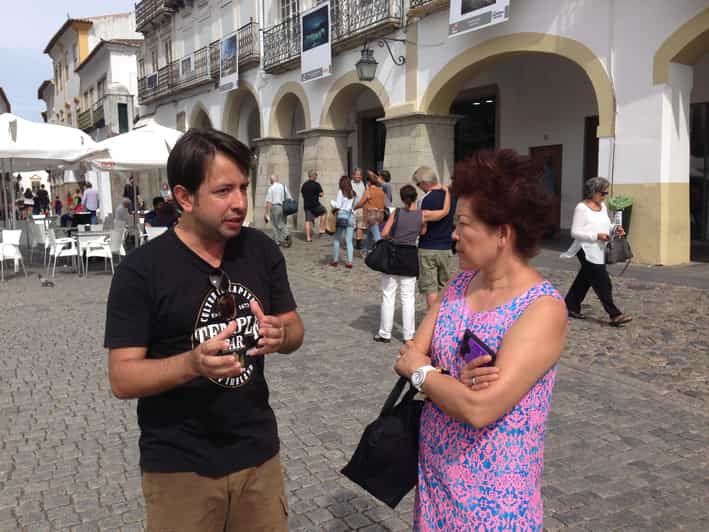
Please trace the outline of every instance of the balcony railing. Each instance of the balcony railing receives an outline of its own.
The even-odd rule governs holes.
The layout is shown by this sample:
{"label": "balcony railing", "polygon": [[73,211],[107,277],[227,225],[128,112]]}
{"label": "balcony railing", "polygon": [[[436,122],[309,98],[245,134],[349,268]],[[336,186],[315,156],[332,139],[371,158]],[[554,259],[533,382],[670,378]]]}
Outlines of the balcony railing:
{"label": "balcony railing", "polygon": [[93,128],[92,111],[93,110],[89,109],[78,113],[77,122],[78,128],[82,130],[87,131]]}
{"label": "balcony railing", "polygon": [[[335,0],[331,5],[331,28],[333,47],[335,52],[361,45],[363,38],[376,38],[402,26],[403,14],[403,0]],[[294,16],[263,31],[263,64],[264,70],[274,73],[285,71],[296,66],[299,58],[301,45],[300,30],[300,16]]]}
{"label": "balcony railing", "polygon": [[287,70],[295,65],[299,59],[300,53],[300,17],[297,15],[288,18],[282,22],[263,31],[263,44],[264,50],[263,67],[266,72],[278,72]]}
{"label": "balcony railing", "polygon": [[259,24],[251,19],[250,22],[243,26],[238,31],[238,48],[239,68],[245,69],[251,66],[258,65],[260,61]]}
{"label": "balcony railing", "polygon": [[210,45],[199,49],[192,54],[172,62],[161,68],[155,73],[150,74],[138,80],[139,100],[143,104],[177,92],[207,83],[213,83],[219,79],[219,41],[213,41]]}
{"label": "balcony railing", "polygon": [[95,128],[100,128],[105,126],[104,109],[104,100],[100,99],[97,103],[93,109],[93,124]]}
{"label": "balcony railing", "polygon": [[140,32],[147,27],[154,23],[159,21],[162,17],[171,14],[175,12],[175,2],[171,0],[143,0],[135,4],[135,9],[136,31]]}

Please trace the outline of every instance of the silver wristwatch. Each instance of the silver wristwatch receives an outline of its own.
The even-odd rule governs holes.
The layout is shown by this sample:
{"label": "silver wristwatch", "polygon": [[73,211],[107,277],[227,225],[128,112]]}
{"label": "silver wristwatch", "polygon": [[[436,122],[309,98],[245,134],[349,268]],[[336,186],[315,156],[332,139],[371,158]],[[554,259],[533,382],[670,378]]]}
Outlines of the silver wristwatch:
{"label": "silver wristwatch", "polygon": [[414,371],[411,377],[411,382],[414,387],[417,391],[421,392],[426,377],[429,372],[434,371],[438,371],[436,368],[430,365],[426,365],[421,367]]}

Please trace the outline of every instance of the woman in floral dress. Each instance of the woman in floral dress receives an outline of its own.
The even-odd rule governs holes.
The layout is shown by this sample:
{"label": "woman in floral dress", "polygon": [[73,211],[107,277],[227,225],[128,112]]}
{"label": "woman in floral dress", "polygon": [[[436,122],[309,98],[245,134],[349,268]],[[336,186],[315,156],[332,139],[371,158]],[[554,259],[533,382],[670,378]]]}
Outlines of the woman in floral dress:
{"label": "woman in floral dress", "polygon": [[[548,225],[549,201],[540,184],[542,170],[533,161],[510,150],[479,152],[456,167],[452,190],[457,199],[455,233],[460,269],[421,323],[412,345],[403,346],[395,370],[419,386],[429,399],[423,409],[420,432],[419,475],[413,529],[422,531],[507,530],[543,530],[541,486],[545,429],[558,360],[566,340],[567,312],[561,295],[528,263]],[[461,339],[468,328],[497,354],[494,367],[484,367],[491,357],[480,357],[466,364],[461,353]]]}

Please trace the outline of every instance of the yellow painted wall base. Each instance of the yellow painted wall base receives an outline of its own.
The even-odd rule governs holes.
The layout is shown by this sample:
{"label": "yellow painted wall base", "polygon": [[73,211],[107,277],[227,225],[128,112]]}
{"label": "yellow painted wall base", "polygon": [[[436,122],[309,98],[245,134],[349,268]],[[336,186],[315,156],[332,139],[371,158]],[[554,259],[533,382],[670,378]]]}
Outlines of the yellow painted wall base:
{"label": "yellow painted wall base", "polygon": [[649,183],[647,184],[614,184],[613,195],[627,195],[633,197],[633,203],[629,233],[629,237],[635,257],[634,262],[646,264],[676,265],[689,262],[690,256],[689,183]]}

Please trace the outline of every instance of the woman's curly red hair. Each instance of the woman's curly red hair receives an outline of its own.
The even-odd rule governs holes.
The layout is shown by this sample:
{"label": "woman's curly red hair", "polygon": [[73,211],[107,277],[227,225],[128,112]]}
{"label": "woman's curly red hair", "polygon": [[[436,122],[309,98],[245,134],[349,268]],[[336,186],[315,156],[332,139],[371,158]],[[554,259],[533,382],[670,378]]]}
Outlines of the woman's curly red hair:
{"label": "woman's curly red hair", "polygon": [[530,258],[537,254],[540,240],[550,227],[551,197],[541,188],[542,166],[528,157],[519,155],[516,151],[509,149],[500,150],[479,150],[470,157],[456,164],[453,178],[452,193],[457,198],[467,198],[472,200],[475,216],[490,227],[511,226],[515,234],[515,250],[521,257]]}

